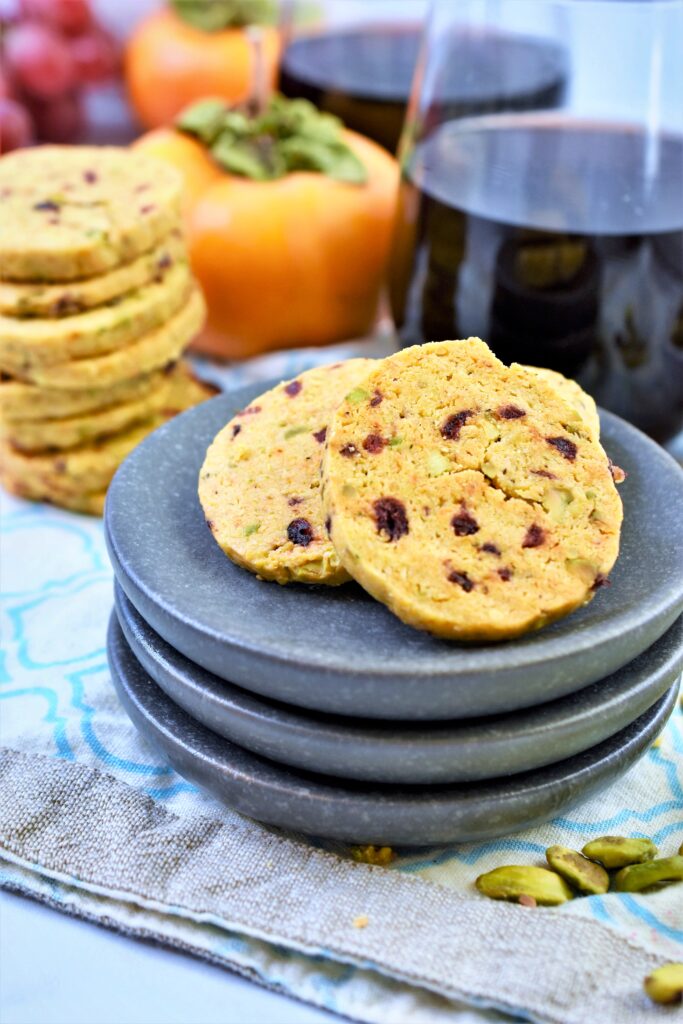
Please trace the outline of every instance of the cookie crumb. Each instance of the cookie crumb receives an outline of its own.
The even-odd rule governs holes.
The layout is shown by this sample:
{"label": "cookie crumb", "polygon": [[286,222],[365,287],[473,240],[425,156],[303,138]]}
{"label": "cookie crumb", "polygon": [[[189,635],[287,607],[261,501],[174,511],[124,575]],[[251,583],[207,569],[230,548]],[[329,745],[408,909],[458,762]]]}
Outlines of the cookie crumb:
{"label": "cookie crumb", "polygon": [[354,928],[360,929],[364,929],[369,923],[369,919],[367,915],[359,915],[353,919],[352,923]]}
{"label": "cookie crumb", "polygon": [[361,845],[351,847],[351,855],[354,861],[379,866],[387,866],[396,859],[396,854],[390,846]]}
{"label": "cookie crumb", "polygon": [[617,484],[624,482],[628,475],[623,469],[613,463],[611,459],[608,458],[608,467],[613,480]]}

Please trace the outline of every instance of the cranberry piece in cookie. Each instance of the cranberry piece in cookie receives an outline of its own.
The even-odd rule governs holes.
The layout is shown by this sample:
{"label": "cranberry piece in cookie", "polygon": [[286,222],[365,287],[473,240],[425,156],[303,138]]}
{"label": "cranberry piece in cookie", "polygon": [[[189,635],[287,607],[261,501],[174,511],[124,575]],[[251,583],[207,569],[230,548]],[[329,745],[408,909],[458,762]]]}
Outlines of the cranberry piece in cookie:
{"label": "cranberry piece in cookie", "polygon": [[452,583],[456,584],[462,588],[467,593],[471,592],[474,588],[475,585],[466,572],[452,570],[448,576],[448,580]]}
{"label": "cranberry piece in cookie", "polygon": [[561,436],[555,437],[547,437],[545,441],[552,446],[566,459],[573,462],[576,458],[578,450],[577,445],[569,439]]}
{"label": "cranberry piece in cookie", "polygon": [[376,500],[373,504],[375,519],[378,533],[385,533],[391,541],[397,541],[403,536],[409,533],[409,526],[405,506],[401,501],[392,497],[385,497]]}
{"label": "cranberry piece in cookie", "polygon": [[458,440],[462,428],[474,414],[469,408],[458,412],[448,417],[443,423],[440,429],[441,436],[449,440]]}
{"label": "cranberry piece in cookie", "polygon": [[451,525],[456,536],[468,536],[478,533],[480,528],[474,517],[469,513],[464,505],[462,504],[460,512],[455,514],[451,520]]}
{"label": "cranberry piece in cookie", "polygon": [[368,452],[372,454],[376,454],[381,452],[387,444],[386,440],[378,434],[371,433],[367,435],[363,442],[363,448]]}
{"label": "cranberry piece in cookie", "polygon": [[534,523],[527,530],[522,544],[522,548],[536,548],[542,546],[545,540],[545,532],[542,527]]}
{"label": "cranberry piece in cookie", "polygon": [[502,406],[497,409],[497,415],[499,419],[512,420],[522,418],[526,416],[526,412],[518,406],[511,404]]}
{"label": "cranberry piece in cookie", "polygon": [[306,547],[314,540],[313,529],[309,521],[304,518],[298,518],[291,521],[287,528],[287,534],[288,538],[292,543]]}

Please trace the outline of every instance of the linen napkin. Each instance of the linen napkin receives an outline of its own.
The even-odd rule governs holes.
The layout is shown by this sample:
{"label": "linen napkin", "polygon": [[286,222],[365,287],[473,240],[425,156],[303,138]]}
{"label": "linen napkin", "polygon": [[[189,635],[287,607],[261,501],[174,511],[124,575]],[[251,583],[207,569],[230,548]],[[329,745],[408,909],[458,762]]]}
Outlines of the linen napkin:
{"label": "linen napkin", "polygon": [[[347,848],[269,829],[235,814],[175,774],[138,734],[121,708],[109,678],[104,647],[106,626],[112,603],[112,577],[99,521],[4,497],[0,530],[0,621],[3,638],[0,681],[0,885],[133,935],[153,938],[236,971],[265,985],[356,1020],[386,1024],[465,1023],[514,1018],[557,1024],[624,1024],[671,1019],[667,1009],[653,1006],[642,993],[642,978],[662,961],[683,959],[683,884],[642,896],[619,894],[577,899],[555,910],[496,903],[479,896],[471,883],[478,874],[503,863],[543,863],[545,847],[555,843],[576,847],[603,833],[650,836],[665,854],[675,852],[683,839],[683,716],[678,708],[657,745],[623,778],[550,823],[497,840],[421,851],[401,851],[389,869],[354,863]],[[318,361],[332,361],[358,351],[338,347],[324,352],[292,353],[251,362],[236,371],[201,362],[199,370],[227,387],[275,376],[290,377]],[[381,340],[372,354],[383,354]]]}

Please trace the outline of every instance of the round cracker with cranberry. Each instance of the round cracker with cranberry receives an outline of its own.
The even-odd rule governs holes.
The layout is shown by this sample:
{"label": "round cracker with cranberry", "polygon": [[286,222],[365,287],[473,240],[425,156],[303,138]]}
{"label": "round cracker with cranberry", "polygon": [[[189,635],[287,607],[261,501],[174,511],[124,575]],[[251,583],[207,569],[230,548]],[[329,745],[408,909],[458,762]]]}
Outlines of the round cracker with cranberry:
{"label": "round cracker with cranberry", "polygon": [[377,364],[362,385],[343,401],[329,424],[323,471],[323,508],[341,565],[368,591],[408,624],[454,640],[485,641],[511,638],[547,624],[587,602],[605,583],[618,554],[622,509],[607,456],[577,408],[565,400],[546,380],[518,366],[505,367],[479,338],[429,344],[406,349]]}
{"label": "round cracker with cranberry", "polygon": [[353,394],[373,366],[373,360],[357,359],[310,370],[254,399],[248,407],[238,412],[218,434],[208,449],[199,477],[198,493],[208,525],[217,543],[230,559],[264,579],[273,580],[282,584],[297,582],[336,585],[349,580],[328,537],[320,497],[320,472],[327,426],[335,408],[347,393]]}

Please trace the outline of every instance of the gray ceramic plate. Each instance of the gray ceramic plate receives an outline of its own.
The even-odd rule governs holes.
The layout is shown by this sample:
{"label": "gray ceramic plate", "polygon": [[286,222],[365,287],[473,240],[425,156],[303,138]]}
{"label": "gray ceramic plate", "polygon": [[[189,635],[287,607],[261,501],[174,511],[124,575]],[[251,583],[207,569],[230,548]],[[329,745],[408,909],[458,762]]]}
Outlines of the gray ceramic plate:
{"label": "gray ceramic plate", "polygon": [[340,841],[398,845],[424,845],[498,837],[554,817],[582,797],[601,788],[630,767],[643,754],[662,729],[676,702],[678,687],[674,687],[630,727],[584,753],[545,768],[503,779],[446,786],[382,786],[375,784],[334,781],[323,776],[284,767],[249,752],[196,723],[156,686],[131,652],[113,614],[108,635],[108,657],[115,686],[132,721],[182,775],[206,789],[235,810],[269,824]]}
{"label": "gray ceramic plate", "polygon": [[170,698],[197,721],[242,747],[281,763],[332,776],[385,783],[428,784],[488,779],[541,767],[588,749],[629,725],[657,701],[678,678],[683,667],[683,618],[679,619],[655,645],[613,675],[562,699],[527,710],[486,719],[471,719],[458,723],[382,723],[307,712],[257,697],[197,667],[158,636],[144,621],[117,585],[116,610],[124,636],[141,665]]}
{"label": "gray ceramic plate", "polygon": [[439,640],[405,625],[353,583],[339,588],[284,587],[261,581],[231,563],[213,541],[197,498],[197,478],[207,445],[229,417],[258,393],[252,387],[218,397],[174,419],[145,440],[120,467],[108,492],[105,519],[109,550],[120,583],[139,612],[166,641],[202,667],[245,688],[283,702],[344,715],[415,720],[469,717],[528,707],[574,692],[627,664],[662,635],[683,610],[683,472],[662,449],[632,427],[612,415],[603,414],[603,436],[607,453],[630,474],[622,488],[626,514],[621,555],[611,581],[588,606],[547,628],[508,643],[465,647]]}

